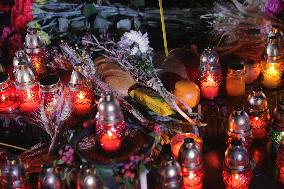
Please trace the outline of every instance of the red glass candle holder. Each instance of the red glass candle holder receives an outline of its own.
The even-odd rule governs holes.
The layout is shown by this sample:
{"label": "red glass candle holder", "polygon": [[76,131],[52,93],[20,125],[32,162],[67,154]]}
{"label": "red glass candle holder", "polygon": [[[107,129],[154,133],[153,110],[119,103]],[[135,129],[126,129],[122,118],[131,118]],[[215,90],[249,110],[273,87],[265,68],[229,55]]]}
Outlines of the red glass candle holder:
{"label": "red glass candle holder", "polygon": [[268,134],[269,130],[270,116],[268,112],[263,112],[263,113],[259,115],[251,115],[249,116],[250,122],[252,129],[252,133],[254,137],[259,139],[266,138]]}
{"label": "red glass candle holder", "polygon": [[4,72],[0,72],[0,112],[13,112],[18,106],[16,95],[16,90],[14,85],[15,84],[10,81],[9,76],[8,74]]}
{"label": "red glass candle holder", "polygon": [[73,106],[73,112],[77,115],[85,115],[91,112],[93,103],[93,92],[90,88],[83,86],[77,86],[74,88],[72,87],[70,91],[71,91],[72,102]]}
{"label": "red glass candle holder", "polygon": [[59,76],[52,74],[50,74],[45,76],[40,79],[40,89],[41,103],[43,106],[46,116],[52,119],[52,118],[56,118],[54,116],[55,111],[56,113],[58,103],[63,90],[62,87],[59,77]]}
{"label": "red glass candle holder", "polygon": [[28,113],[37,110],[40,104],[39,88],[38,84],[34,84],[29,86],[24,87],[16,86],[17,97],[19,102],[19,110],[22,112]]}
{"label": "red glass candle holder", "polygon": [[232,173],[225,170],[224,170],[222,174],[224,183],[225,183],[226,187],[226,189],[248,189],[253,175],[251,170],[247,172],[243,173]]}
{"label": "red glass candle holder", "polygon": [[110,93],[105,93],[107,94],[102,94],[102,96],[98,104],[97,122],[96,125],[97,135],[100,142],[101,146],[104,151],[111,152],[117,151],[121,146],[125,132],[126,124],[124,121],[124,118],[119,104],[115,97]]}
{"label": "red glass candle holder", "polygon": [[184,184],[184,188],[191,189],[202,189],[203,184],[204,170],[203,168],[198,170],[192,171],[191,171],[186,168],[182,168],[181,170],[182,172]]}
{"label": "red glass candle holder", "polygon": [[222,73],[220,72],[216,72],[210,73],[212,72],[209,72],[201,74],[200,79],[200,84],[201,94],[204,98],[208,99],[212,99],[216,98],[219,94],[220,86],[222,79]]}
{"label": "red glass candle holder", "polygon": [[96,125],[97,129],[97,132],[101,146],[104,151],[110,152],[114,152],[118,150],[121,146],[126,125],[124,121],[113,124],[107,125],[102,124],[98,124]]}

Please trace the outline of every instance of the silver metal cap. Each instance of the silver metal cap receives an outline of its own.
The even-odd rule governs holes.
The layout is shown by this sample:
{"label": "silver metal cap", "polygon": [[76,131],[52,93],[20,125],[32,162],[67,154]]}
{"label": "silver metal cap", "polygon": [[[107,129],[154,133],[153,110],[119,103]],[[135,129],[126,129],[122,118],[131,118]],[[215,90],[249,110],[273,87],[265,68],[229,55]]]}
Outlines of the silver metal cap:
{"label": "silver metal cap", "polygon": [[123,121],[124,120],[122,111],[119,103],[112,93],[108,92],[102,94],[97,107],[98,111],[98,122],[100,122],[102,124],[111,124]]}
{"label": "silver metal cap", "polygon": [[40,38],[40,37],[37,32],[36,29],[29,29],[28,28],[27,33],[25,37],[25,44],[24,42],[25,51],[28,53],[38,53],[44,46],[44,44]]}
{"label": "silver metal cap", "polygon": [[204,50],[201,55],[200,60],[200,68],[201,70],[210,69],[210,70],[215,68],[219,68],[220,67],[219,60],[219,56],[216,51],[215,51],[212,49],[208,48]]}
{"label": "silver metal cap", "polygon": [[274,36],[273,36],[269,38],[269,41],[266,48],[266,52],[268,59],[270,59],[274,60],[278,59],[282,57],[282,49],[279,43],[277,38]]}
{"label": "silver metal cap", "polygon": [[196,170],[201,168],[202,166],[202,158],[201,153],[197,147],[193,138],[186,138],[185,137],[184,142],[179,151],[178,160],[181,166],[184,167],[185,167],[191,170]]}
{"label": "silver metal cap", "polygon": [[8,157],[7,158],[4,167],[2,168],[1,175],[1,183],[3,188],[20,188],[24,187],[25,175],[25,171],[24,167],[19,160],[19,159],[14,156],[10,156]]}
{"label": "silver metal cap", "polygon": [[41,91],[46,92],[52,92],[58,90],[58,87],[60,87],[60,79],[58,75],[54,74],[49,74],[41,78],[39,82],[40,82],[40,87]]}
{"label": "silver metal cap", "polygon": [[80,174],[78,182],[79,182],[78,184],[80,187],[80,189],[103,189],[103,185],[101,181],[97,175],[96,176],[96,171],[94,167],[89,165],[81,165],[80,168]]}
{"label": "silver metal cap", "polygon": [[81,85],[86,85],[88,84],[88,80],[87,79],[80,71],[80,70],[75,68],[72,72],[70,79],[70,83],[68,83],[72,86]]}
{"label": "silver metal cap", "polygon": [[20,51],[18,51],[15,55],[15,56],[13,60],[14,71],[16,71],[19,67],[19,65],[25,64],[32,69],[33,67],[30,57],[22,50]]}
{"label": "silver metal cap", "polygon": [[159,171],[159,181],[161,186],[163,186],[160,188],[171,189],[178,189],[182,187],[183,185],[183,180],[181,174],[181,168],[178,162],[172,159],[169,159],[161,163],[161,165],[158,171]]}
{"label": "silver metal cap", "polygon": [[62,185],[61,179],[60,175],[53,166],[49,164],[46,164],[42,166],[42,168],[41,172],[39,176],[38,182],[39,182],[40,189],[59,189],[63,188]]}
{"label": "silver metal cap", "polygon": [[281,43],[283,39],[283,32],[281,30],[279,25],[275,24],[274,25],[273,23],[272,28],[268,35],[268,38],[273,37],[273,36],[277,38],[279,43]]}
{"label": "silver metal cap", "polygon": [[227,171],[235,173],[240,173],[248,171],[251,167],[250,160],[248,152],[245,147],[244,148],[241,144],[241,141],[237,140],[233,140],[227,149],[225,153],[224,163],[224,167]]}
{"label": "silver metal cap", "polygon": [[230,115],[228,121],[228,126],[227,130],[229,135],[234,135],[237,137],[242,137],[246,136],[251,135],[251,128],[248,114],[245,112],[243,107],[239,106],[236,106]]}
{"label": "silver metal cap", "polygon": [[15,73],[15,80],[16,86],[20,86],[23,87],[28,86],[34,84],[35,80],[35,76],[33,72],[28,66],[27,64],[23,62],[19,62],[18,67],[18,68]]}
{"label": "silver metal cap", "polygon": [[248,113],[260,113],[265,111],[268,110],[268,102],[266,96],[263,92],[261,87],[254,87],[248,97],[247,100]]}
{"label": "silver metal cap", "polygon": [[284,131],[284,100],[281,100],[274,110],[273,115],[272,128],[275,130],[280,131]]}

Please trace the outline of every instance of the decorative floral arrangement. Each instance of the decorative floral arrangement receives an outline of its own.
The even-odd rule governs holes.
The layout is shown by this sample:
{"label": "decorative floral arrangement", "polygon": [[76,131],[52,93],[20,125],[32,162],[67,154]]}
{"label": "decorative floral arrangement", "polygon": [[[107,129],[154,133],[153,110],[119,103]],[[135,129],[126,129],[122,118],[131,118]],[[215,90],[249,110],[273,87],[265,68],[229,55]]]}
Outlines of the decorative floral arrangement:
{"label": "decorative floral arrangement", "polygon": [[147,34],[142,35],[141,31],[131,31],[125,33],[121,38],[119,42],[117,43],[109,39],[99,41],[94,35],[90,35],[83,37],[82,44],[83,44],[92,51],[101,51],[103,55],[107,58],[120,65],[121,68],[125,70],[130,74],[136,79],[137,83],[143,86],[152,88],[160,94],[172,108],[179,112],[189,123],[195,126],[205,126],[198,121],[191,119],[184,111],[180,109],[176,102],[176,101],[180,101],[186,107],[189,114],[193,114],[191,108],[182,101],[172,94],[165,89],[161,81],[158,77],[158,70],[154,67],[153,62],[153,49],[149,46],[149,42]]}
{"label": "decorative floral arrangement", "polygon": [[12,9],[11,18],[12,25],[14,26],[17,32],[25,32],[25,31],[27,28],[27,24],[31,21],[33,20],[32,8],[33,6],[33,0],[15,0],[15,3]]}

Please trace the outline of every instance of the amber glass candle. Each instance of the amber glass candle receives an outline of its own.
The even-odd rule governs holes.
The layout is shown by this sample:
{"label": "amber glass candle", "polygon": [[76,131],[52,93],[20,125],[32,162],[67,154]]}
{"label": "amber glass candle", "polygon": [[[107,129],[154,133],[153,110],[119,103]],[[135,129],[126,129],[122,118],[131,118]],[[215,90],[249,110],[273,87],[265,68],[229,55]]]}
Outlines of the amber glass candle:
{"label": "amber glass candle", "polygon": [[269,62],[262,61],[262,71],[261,69],[262,77],[261,83],[264,87],[269,88],[276,88],[281,85],[282,79],[281,79],[283,71],[283,67],[282,63],[284,62],[280,61],[272,61],[274,62],[268,61]]}
{"label": "amber glass candle", "polygon": [[13,112],[18,106],[16,95],[16,90],[14,85],[15,84],[10,81],[9,76],[8,74],[4,72],[0,72],[0,112]]}
{"label": "amber glass candle", "polygon": [[228,69],[226,81],[226,90],[228,95],[231,96],[241,96],[245,94],[245,68],[243,64],[231,64]]}

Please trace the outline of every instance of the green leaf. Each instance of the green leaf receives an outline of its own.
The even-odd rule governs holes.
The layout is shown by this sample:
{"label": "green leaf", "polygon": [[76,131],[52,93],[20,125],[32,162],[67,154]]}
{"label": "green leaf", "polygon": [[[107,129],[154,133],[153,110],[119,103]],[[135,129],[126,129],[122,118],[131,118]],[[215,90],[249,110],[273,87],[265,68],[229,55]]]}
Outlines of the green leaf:
{"label": "green leaf", "polygon": [[66,173],[66,181],[69,188],[70,188],[70,184],[71,178],[70,173]]}
{"label": "green leaf", "polygon": [[87,18],[88,18],[93,14],[97,13],[97,11],[94,5],[92,4],[86,4],[83,9],[83,15]]}
{"label": "green leaf", "polygon": [[57,161],[57,165],[61,165],[64,164],[64,161],[60,159],[60,160]]}

